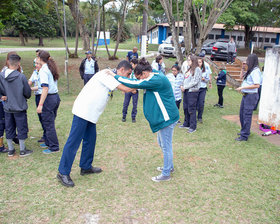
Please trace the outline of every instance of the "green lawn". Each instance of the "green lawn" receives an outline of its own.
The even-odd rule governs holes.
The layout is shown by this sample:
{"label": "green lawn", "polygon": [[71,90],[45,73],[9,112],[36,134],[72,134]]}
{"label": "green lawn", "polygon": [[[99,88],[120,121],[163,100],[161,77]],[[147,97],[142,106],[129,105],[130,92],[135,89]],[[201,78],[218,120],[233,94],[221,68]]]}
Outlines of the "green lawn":
{"label": "green lawn", "polygon": [[[8,158],[6,154],[0,154],[0,223],[55,223],[82,223],[91,218],[92,222],[87,223],[158,223],[163,224],[208,223],[269,223],[274,224],[280,222],[279,211],[279,147],[270,144],[263,138],[255,134],[251,135],[248,142],[235,142],[236,134],[240,129],[237,125],[221,118],[224,115],[238,114],[241,95],[226,87],[224,94],[224,109],[213,108],[213,104],[217,103],[217,92],[215,86],[207,92],[203,124],[199,124],[196,132],[190,135],[184,130],[175,127],[173,143],[175,172],[171,181],[164,183],[153,183],[151,177],[157,175],[156,167],[162,165],[162,154],[156,140],[156,134],[152,134],[142,110],[142,90],[140,96],[137,119],[137,123],[132,124],[129,115],[126,123],[121,122],[123,94],[117,90],[109,102],[97,125],[98,136],[93,166],[102,166],[103,172],[97,175],[80,176],[79,162],[80,150],[78,153],[72,169],[71,176],[77,186],[73,188],[66,188],[60,185],[56,178],[57,170],[63,147],[68,136],[72,120],[71,108],[76,97],[83,85],[77,70],[82,59],[71,59],[69,71],[71,94],[67,94],[66,77],[61,73],[59,84],[61,103],[56,121],[56,125],[61,151],[52,155],[44,155],[37,142],[42,133],[36,113],[33,95],[28,102],[29,137],[26,142],[28,148],[34,150],[33,156],[23,158]],[[23,59],[22,64],[25,74],[29,77],[32,70],[33,52],[20,53]],[[50,52],[60,67],[63,72],[64,52]],[[101,58],[99,62],[102,69],[110,64],[113,68],[117,63]],[[5,55],[0,55],[0,64],[4,63]],[[170,66],[175,62],[166,60],[166,64]],[[183,114],[182,107],[180,111],[182,121]],[[17,155],[20,149],[16,145]],[[123,53],[119,58],[126,57]]]}
{"label": "green lawn", "polygon": [[[21,46],[19,38],[13,37],[3,37],[1,41],[0,42],[0,48],[7,48],[28,47],[36,47],[40,48],[38,45],[38,39],[28,39],[28,41],[25,46]],[[44,41],[44,47],[64,47],[64,43],[62,38],[45,38]],[[135,38],[128,40],[124,43],[120,43],[119,45],[119,49],[131,49],[135,46],[139,48],[140,50],[140,45]],[[149,44],[148,47],[148,51],[157,51],[158,49],[158,45],[156,44]],[[76,47],[75,46],[75,38],[68,38],[68,46],[72,48]],[[108,46],[110,48],[115,48],[115,43],[116,42],[112,41],[111,42]],[[79,38],[79,47],[81,48],[83,47],[81,38]],[[99,46],[99,48],[105,48],[105,45],[101,45],[103,46]]]}

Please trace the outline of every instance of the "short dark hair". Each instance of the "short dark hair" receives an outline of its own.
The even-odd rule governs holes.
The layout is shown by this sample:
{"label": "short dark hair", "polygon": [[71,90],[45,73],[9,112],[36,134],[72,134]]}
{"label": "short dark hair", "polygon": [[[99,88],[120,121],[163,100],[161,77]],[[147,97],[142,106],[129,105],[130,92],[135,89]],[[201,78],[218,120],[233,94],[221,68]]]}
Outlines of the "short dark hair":
{"label": "short dark hair", "polygon": [[131,62],[129,62],[126,60],[122,60],[117,66],[116,70],[117,68],[117,70],[123,67],[126,71],[127,70],[131,69],[132,71],[132,67],[130,63]]}
{"label": "short dark hair", "polygon": [[158,62],[164,58],[160,55],[156,57],[156,62],[158,63],[160,63]]}
{"label": "short dark hair", "polygon": [[138,62],[138,59],[136,58],[132,58],[134,59],[131,59],[130,63],[136,64],[137,66]]}
{"label": "short dark hair", "polygon": [[40,52],[40,49],[38,49],[37,48],[36,53]]}
{"label": "short dark hair", "polygon": [[21,57],[19,55],[15,54],[12,54],[8,57],[9,65],[16,66],[14,65],[18,65],[19,61],[20,63]]}
{"label": "short dark hair", "polygon": [[147,71],[152,72],[152,68],[150,64],[145,58],[141,58],[139,61],[139,62],[135,69],[134,68],[135,75],[142,75],[143,70],[144,71]]}
{"label": "short dark hair", "polygon": [[172,70],[174,68],[178,71],[182,70],[181,69],[179,65],[178,64],[174,64],[172,67]]}

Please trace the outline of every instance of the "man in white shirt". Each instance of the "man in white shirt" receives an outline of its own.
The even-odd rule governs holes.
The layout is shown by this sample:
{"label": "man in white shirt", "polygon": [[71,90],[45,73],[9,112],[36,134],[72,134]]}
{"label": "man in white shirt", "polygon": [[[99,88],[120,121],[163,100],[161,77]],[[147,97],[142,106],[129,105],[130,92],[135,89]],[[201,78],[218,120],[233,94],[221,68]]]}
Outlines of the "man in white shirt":
{"label": "man in white shirt", "polygon": [[[63,152],[59,166],[57,177],[64,186],[70,187],[74,187],[74,183],[70,177],[71,168],[82,139],[83,143],[81,157],[80,159],[81,175],[97,173],[102,172],[102,169],[97,167],[92,167],[92,163],[94,155],[96,139],[96,124],[100,116],[104,110],[108,101],[111,92],[116,88],[125,92],[132,92],[136,90],[127,87],[118,82],[110,73],[114,73],[109,69],[105,69],[94,75],[84,87],[79,94],[74,103],[72,111],[74,115],[71,130],[68,138],[63,150]],[[117,75],[128,77],[132,71],[132,67],[129,62],[124,60],[119,63],[116,71]]]}
{"label": "man in white shirt", "polygon": [[79,69],[80,75],[81,77],[84,81],[84,85],[86,85],[86,84],[94,75],[95,74],[99,71],[99,68],[97,62],[93,56],[91,51],[88,51],[84,54],[86,54],[86,58],[82,61],[80,66]]}

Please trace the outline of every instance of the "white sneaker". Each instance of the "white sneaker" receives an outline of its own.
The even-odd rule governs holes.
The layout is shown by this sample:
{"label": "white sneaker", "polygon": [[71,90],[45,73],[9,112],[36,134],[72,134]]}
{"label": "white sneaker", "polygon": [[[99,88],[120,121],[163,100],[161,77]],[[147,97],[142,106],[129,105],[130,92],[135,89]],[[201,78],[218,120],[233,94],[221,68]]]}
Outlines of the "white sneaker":
{"label": "white sneaker", "polygon": [[167,181],[168,181],[172,178],[169,176],[164,176],[161,174],[158,176],[150,178],[152,179],[152,181],[156,182]]}

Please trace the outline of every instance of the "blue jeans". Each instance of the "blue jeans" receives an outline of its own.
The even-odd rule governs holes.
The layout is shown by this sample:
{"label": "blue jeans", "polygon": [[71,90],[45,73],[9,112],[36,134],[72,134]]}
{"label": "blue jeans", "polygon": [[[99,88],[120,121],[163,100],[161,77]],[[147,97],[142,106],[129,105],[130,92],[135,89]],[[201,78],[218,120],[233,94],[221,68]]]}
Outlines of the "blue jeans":
{"label": "blue jeans", "polygon": [[174,169],[173,162],[173,156],[172,143],[174,127],[176,126],[177,122],[174,122],[174,123],[158,131],[157,136],[158,143],[162,150],[164,158],[164,164],[162,174],[164,176],[170,176],[170,172],[173,167]]}
{"label": "blue jeans", "polygon": [[59,166],[59,172],[63,175],[69,175],[78,149],[80,145],[83,139],[82,151],[80,161],[80,167],[83,169],[90,169],[92,165],[94,155],[96,140],[96,124],[90,122],[79,117],[74,115],[71,130],[69,136],[65,145],[63,151]]}

